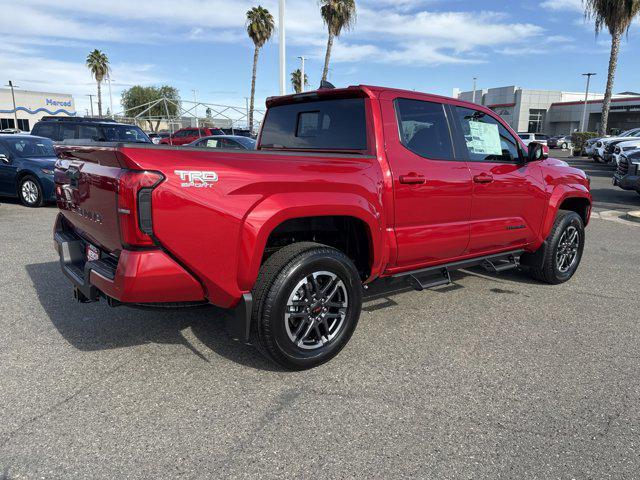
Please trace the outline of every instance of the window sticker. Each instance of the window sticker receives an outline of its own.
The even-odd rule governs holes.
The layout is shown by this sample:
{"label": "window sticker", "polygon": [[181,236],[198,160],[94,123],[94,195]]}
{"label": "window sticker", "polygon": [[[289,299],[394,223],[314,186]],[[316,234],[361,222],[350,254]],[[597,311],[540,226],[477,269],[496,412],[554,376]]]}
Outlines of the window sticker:
{"label": "window sticker", "polygon": [[502,155],[502,151],[498,126],[494,124],[485,123],[476,121],[469,121],[470,135],[465,139],[470,153],[486,155]]}

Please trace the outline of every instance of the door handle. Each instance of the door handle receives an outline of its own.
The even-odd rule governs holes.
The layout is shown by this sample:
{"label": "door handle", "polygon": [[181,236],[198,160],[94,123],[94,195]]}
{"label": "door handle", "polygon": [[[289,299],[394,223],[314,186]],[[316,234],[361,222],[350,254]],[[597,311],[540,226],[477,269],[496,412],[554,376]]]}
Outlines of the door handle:
{"label": "door handle", "polygon": [[424,176],[413,173],[412,174],[406,175],[401,175],[399,178],[399,182],[403,184],[423,184],[427,181],[426,180]]}
{"label": "door handle", "polygon": [[482,173],[484,174],[477,175],[473,177],[473,181],[476,183],[484,184],[493,182],[493,178],[491,175]]}

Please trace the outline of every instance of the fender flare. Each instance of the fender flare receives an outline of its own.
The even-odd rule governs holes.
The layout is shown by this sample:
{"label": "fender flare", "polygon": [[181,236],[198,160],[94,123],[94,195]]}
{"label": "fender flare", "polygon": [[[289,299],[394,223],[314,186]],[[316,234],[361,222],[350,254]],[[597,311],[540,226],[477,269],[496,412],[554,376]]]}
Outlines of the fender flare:
{"label": "fender flare", "polygon": [[265,247],[270,234],[283,222],[294,218],[329,216],[347,216],[356,218],[364,222],[368,227],[372,252],[371,278],[377,277],[382,268],[383,258],[383,229],[381,215],[377,208],[361,196],[353,193],[332,192],[329,197],[326,192],[305,192],[305,194],[295,193],[284,193],[272,195],[255,205],[245,217],[241,227],[240,242],[238,248],[239,256],[237,276],[239,289],[244,292],[251,290],[258,276]]}
{"label": "fender flare", "polygon": [[589,191],[585,186],[579,185],[557,185],[553,190],[550,195],[541,231],[541,241],[544,242],[548,236],[552,228],[561,205],[566,199],[573,198],[578,198],[585,199],[589,205],[589,210],[587,213],[587,222],[589,218],[592,201]]}

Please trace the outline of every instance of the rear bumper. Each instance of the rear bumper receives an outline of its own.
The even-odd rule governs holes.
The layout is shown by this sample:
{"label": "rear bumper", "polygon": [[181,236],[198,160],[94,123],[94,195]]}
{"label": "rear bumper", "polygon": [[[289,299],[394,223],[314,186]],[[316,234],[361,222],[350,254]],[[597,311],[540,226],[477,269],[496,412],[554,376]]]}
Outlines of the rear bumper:
{"label": "rear bumper", "polygon": [[98,260],[87,261],[86,256],[87,241],[71,230],[64,230],[61,216],[57,218],[54,233],[54,246],[59,255],[61,269],[77,290],[89,301],[97,300],[100,296],[123,303],[144,304],[162,304],[166,305],[178,303],[206,302],[202,286],[194,277],[162,250],[157,249],[136,251],[122,250],[117,258],[110,256],[102,251]]}

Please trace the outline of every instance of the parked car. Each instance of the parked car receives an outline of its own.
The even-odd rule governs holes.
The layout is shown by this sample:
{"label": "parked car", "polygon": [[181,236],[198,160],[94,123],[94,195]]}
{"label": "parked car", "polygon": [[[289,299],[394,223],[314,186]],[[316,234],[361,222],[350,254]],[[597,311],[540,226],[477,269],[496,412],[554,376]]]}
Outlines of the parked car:
{"label": "parked car", "polygon": [[225,135],[221,128],[184,128],[177,131],[168,137],[160,140],[159,144],[176,145],[185,145],[205,136],[220,135]]}
{"label": "parked car", "polygon": [[538,133],[518,133],[518,135],[522,140],[525,146],[528,146],[530,142],[535,142],[539,143],[543,145],[547,145],[548,137],[547,135]]}
{"label": "parked car", "polygon": [[636,150],[640,149],[640,137],[633,140],[626,140],[615,145],[613,152],[613,159],[616,165],[619,165],[621,154],[628,154]]}
{"label": "parked car", "polygon": [[47,138],[23,134],[0,134],[0,195],[18,197],[22,204],[29,207],[38,207],[49,201],[55,201],[54,180],[54,166],[57,159],[54,150],[52,141]]}
{"label": "parked car", "polygon": [[[0,133],[3,134],[18,134],[23,133],[21,130],[13,128],[6,128],[8,129],[4,129],[0,130]],[[28,133],[27,131],[26,133]]]}
{"label": "parked car", "polygon": [[[595,161],[602,162],[607,162],[607,159],[605,159],[605,149],[607,145],[611,142],[621,139],[626,140],[631,138],[640,137],[640,128],[636,128],[624,132],[618,136],[614,137],[610,137],[602,138],[597,141],[595,145],[595,151],[593,157]],[[611,157],[609,157],[608,161],[611,161]]]}
{"label": "parked car", "polygon": [[216,135],[214,136],[210,136],[204,137],[189,144],[186,146],[225,149],[255,150],[256,146],[256,141],[250,138],[242,136],[223,135],[225,136]]}
{"label": "parked car", "polygon": [[151,143],[150,139],[138,126],[119,123],[109,119],[74,117],[44,117],[35,124],[31,132],[32,135],[44,137],[57,141],[74,140],[90,140],[96,142],[120,142],[143,143]]}
{"label": "parked car", "polygon": [[170,134],[169,132],[152,132],[147,134],[148,136],[154,144],[159,144],[162,139],[167,138],[171,135]]}
{"label": "parked car", "polygon": [[598,141],[606,137],[597,137],[595,138],[591,138],[586,140],[585,143],[585,148],[584,146],[585,153],[588,157],[593,158],[596,153],[596,145]]}
{"label": "parked car", "polygon": [[269,358],[289,369],[305,369],[324,363],[340,352],[354,332],[361,310],[363,289],[377,279],[395,279],[420,290],[450,283],[450,271],[479,264],[495,272],[525,266],[537,280],[553,284],[569,281],[580,264],[591,209],[590,180],[583,171],[546,155],[544,146],[533,141],[527,148],[498,114],[483,106],[416,92],[378,87],[356,86],[270,98],[256,152],[183,149],[115,144],[96,153],[80,145],[56,145],[60,158],[56,174],[59,210],[54,235],[61,267],[75,288],[75,297],[83,303],[104,298],[111,304],[171,306],[210,304],[233,309],[227,325],[234,338],[257,345]]}
{"label": "parked car", "polygon": [[571,136],[569,135],[564,135],[560,136],[550,137],[547,142],[548,148],[560,148],[564,150],[571,149],[573,148]]}
{"label": "parked car", "polygon": [[613,185],[619,187],[624,190],[633,190],[640,194],[640,149],[621,155],[618,166],[613,178]]}
{"label": "parked car", "polygon": [[256,135],[251,133],[251,131],[247,129],[231,128],[224,128],[222,129],[225,135],[234,135],[247,137],[256,139]]}

